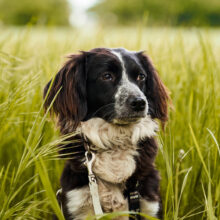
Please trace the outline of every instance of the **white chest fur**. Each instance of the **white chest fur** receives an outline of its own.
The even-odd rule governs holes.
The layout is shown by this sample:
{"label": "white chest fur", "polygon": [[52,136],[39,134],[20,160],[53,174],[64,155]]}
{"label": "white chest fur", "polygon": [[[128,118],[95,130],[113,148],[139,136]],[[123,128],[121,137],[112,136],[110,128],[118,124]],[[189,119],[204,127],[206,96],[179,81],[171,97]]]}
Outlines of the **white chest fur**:
{"label": "white chest fur", "polygon": [[156,135],[156,131],[158,130],[158,126],[156,122],[149,117],[147,116],[138,122],[129,125],[121,126],[106,122],[106,121],[100,118],[93,118],[85,122],[81,122],[81,127],[78,128],[78,131],[82,133],[89,138],[89,139],[94,145],[98,151],[103,150],[107,150],[114,149],[112,150],[122,149],[126,149],[130,148],[135,150],[138,142],[139,141],[147,137],[151,137]]}
{"label": "white chest fur", "polygon": [[[120,126],[109,123],[99,118],[94,118],[84,122],[81,122],[81,125],[78,131],[83,133],[88,138],[92,144],[90,147],[97,152],[95,162],[93,166],[93,171],[98,179],[99,193],[100,199],[104,212],[121,211],[128,210],[128,203],[126,199],[125,200],[123,194],[124,188],[124,184],[128,178],[132,175],[136,167],[134,156],[138,155],[137,150],[137,143],[144,138],[155,136],[158,127],[155,121],[147,117],[137,122],[139,123],[124,126]],[[79,193],[83,194],[83,198],[88,198],[88,188],[80,190],[73,190],[72,193],[77,193],[76,198]],[[89,204],[86,205],[85,214],[92,211],[91,203],[90,199],[85,199]],[[68,192],[69,201],[68,206],[71,210],[71,200],[72,194]],[[77,210],[72,210],[72,213],[76,214]]]}
{"label": "white chest fur", "polygon": [[137,154],[137,142],[147,137],[151,137],[155,135],[157,130],[157,123],[148,117],[146,117],[138,122],[130,125],[122,126],[115,125],[107,122],[100,118],[93,118],[85,122],[81,122],[81,132],[92,142],[91,149],[96,150],[96,158],[95,163],[93,169],[94,172],[99,178],[111,183],[121,183],[126,181],[132,174],[135,170],[136,166],[134,158]]}

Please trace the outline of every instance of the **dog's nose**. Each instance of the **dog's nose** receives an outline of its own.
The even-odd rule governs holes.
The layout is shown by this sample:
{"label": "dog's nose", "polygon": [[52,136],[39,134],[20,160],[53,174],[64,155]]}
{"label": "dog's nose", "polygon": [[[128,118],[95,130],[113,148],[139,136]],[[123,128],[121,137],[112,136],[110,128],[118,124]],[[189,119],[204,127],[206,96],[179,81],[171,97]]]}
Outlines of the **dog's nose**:
{"label": "dog's nose", "polygon": [[143,111],[145,109],[146,103],[146,102],[143,98],[139,97],[129,97],[128,100],[128,102],[132,110],[137,111]]}

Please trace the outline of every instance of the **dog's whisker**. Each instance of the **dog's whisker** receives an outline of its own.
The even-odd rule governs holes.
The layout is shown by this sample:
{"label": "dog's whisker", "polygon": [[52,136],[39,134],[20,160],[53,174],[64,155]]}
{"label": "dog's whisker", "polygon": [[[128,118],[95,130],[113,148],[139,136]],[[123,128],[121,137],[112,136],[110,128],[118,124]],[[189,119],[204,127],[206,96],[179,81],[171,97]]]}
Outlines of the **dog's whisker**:
{"label": "dog's whisker", "polygon": [[98,113],[105,108],[108,107],[112,105],[114,109],[114,103],[110,103],[108,104],[107,104],[101,107],[92,114],[92,117],[96,116],[97,112]]}

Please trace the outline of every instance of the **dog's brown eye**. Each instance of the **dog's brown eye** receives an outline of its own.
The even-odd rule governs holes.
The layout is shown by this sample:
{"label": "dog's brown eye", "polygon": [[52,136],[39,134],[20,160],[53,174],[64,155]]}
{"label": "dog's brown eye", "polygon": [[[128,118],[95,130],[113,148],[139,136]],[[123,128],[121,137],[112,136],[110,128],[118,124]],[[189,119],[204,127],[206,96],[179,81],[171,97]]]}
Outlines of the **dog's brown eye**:
{"label": "dog's brown eye", "polygon": [[143,73],[139,73],[137,77],[137,81],[144,81],[146,77]]}
{"label": "dog's brown eye", "polygon": [[113,74],[106,72],[108,73],[104,73],[102,76],[102,80],[109,81],[113,81],[114,77]]}

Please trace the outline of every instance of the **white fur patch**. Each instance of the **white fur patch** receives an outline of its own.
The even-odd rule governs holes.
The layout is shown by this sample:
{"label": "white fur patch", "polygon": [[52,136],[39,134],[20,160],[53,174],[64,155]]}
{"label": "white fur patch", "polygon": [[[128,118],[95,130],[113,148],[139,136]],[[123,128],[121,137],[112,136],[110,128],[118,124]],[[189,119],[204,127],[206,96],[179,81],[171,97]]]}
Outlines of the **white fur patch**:
{"label": "white fur patch", "polygon": [[100,118],[93,118],[87,121],[81,123],[81,132],[92,142],[91,149],[96,150],[96,157],[95,162],[93,168],[94,173],[100,178],[111,183],[121,183],[126,181],[134,172],[136,167],[136,163],[133,157],[138,155],[137,148],[138,148],[137,143],[147,137],[155,136],[158,127],[155,121],[148,117],[147,117],[140,120],[139,122],[124,126],[120,126],[109,123],[104,120]]}
{"label": "white fur patch", "polygon": [[153,217],[157,217],[157,216],[159,209],[159,202],[157,201],[148,201],[144,199],[141,199],[140,204],[141,212],[148,215]]}
{"label": "white fur patch", "polygon": [[121,54],[120,53],[115,51],[110,51],[116,56],[117,56],[121,63],[123,71],[122,74],[122,78],[124,78],[124,80],[128,80],[128,77],[127,79],[125,71],[125,67]]}
{"label": "white fur patch", "polygon": [[86,186],[81,188],[72,190],[70,191],[66,194],[67,198],[67,205],[68,211],[72,216],[74,219],[75,220],[84,220],[89,215],[94,215],[94,213],[89,188],[90,187]]}
{"label": "white fur patch", "polygon": [[147,137],[151,137],[155,136],[158,129],[157,123],[148,116],[141,119],[136,123],[132,123],[125,126],[121,126],[106,122],[106,121],[100,118],[93,118],[87,121],[81,123],[81,131],[78,127],[78,131],[83,133],[86,137],[87,136],[94,146],[98,151],[123,149],[125,150],[132,149],[136,150],[138,141],[142,140]]}
{"label": "white fur patch", "polygon": [[121,183],[125,182],[133,173],[135,171],[136,165],[135,161],[133,156],[137,153],[132,150],[126,150],[128,151],[123,150],[119,150],[117,151],[110,151],[98,153],[96,155],[96,159],[93,168],[94,173],[100,178],[110,183],[115,183],[113,184]]}

